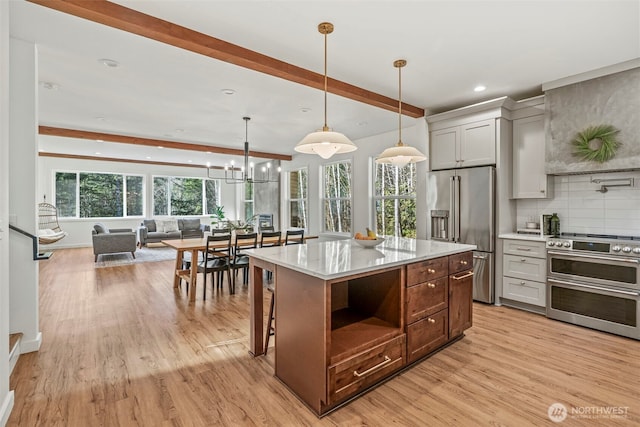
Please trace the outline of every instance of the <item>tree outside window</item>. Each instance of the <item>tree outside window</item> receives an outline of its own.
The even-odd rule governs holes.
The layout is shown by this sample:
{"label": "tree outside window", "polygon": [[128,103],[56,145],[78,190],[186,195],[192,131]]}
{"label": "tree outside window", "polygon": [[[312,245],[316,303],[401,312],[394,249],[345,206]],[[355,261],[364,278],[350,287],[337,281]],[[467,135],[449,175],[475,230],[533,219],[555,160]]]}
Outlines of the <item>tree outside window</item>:
{"label": "tree outside window", "polygon": [[254,213],[254,188],[253,183],[247,182],[244,183],[244,217],[245,221],[246,221],[253,217]]}
{"label": "tree outside window", "polygon": [[380,235],[389,235],[416,238],[416,164],[409,164],[403,167],[399,167],[388,164],[375,164],[375,173],[374,206],[376,225],[376,232]]}
{"label": "tree outside window", "polygon": [[143,192],[144,180],[142,176],[105,173],[77,172],[56,172],[55,181],[55,201],[60,217],[75,218],[108,218],[134,216],[143,216],[144,196]]}
{"label": "tree outside window", "polygon": [[215,208],[220,202],[220,184],[218,180],[213,180],[198,178],[176,177],[165,177],[155,176],[153,179],[153,197],[154,215],[196,216],[209,214],[215,212]]}
{"label": "tree outside window", "polygon": [[323,165],[323,181],[324,193],[323,208],[324,232],[351,233],[351,221],[352,191],[351,187],[352,177],[352,167],[349,161],[334,163]]}
{"label": "tree outside window", "polygon": [[307,203],[308,189],[308,182],[307,177],[308,173],[306,168],[301,169],[289,172],[289,226],[296,228],[307,228],[308,220],[308,207]]}

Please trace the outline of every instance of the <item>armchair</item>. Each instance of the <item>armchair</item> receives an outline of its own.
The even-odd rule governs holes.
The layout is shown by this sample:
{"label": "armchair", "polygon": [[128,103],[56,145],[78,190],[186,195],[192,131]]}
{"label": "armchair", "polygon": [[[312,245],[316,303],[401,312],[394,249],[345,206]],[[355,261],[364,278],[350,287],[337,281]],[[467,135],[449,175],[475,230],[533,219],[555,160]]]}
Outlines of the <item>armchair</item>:
{"label": "armchair", "polygon": [[103,224],[99,223],[94,225],[92,232],[93,251],[95,257],[94,262],[97,262],[99,255],[124,252],[130,252],[135,259],[136,241],[136,233],[131,229],[110,229]]}

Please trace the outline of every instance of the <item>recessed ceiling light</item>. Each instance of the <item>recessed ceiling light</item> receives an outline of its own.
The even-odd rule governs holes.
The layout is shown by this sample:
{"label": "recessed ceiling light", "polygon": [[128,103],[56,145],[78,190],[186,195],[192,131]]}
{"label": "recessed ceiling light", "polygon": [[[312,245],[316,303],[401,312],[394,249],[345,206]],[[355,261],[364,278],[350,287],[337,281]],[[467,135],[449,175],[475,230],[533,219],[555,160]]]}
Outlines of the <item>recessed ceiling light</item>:
{"label": "recessed ceiling light", "polygon": [[165,147],[161,146],[157,146],[158,149],[162,149]]}
{"label": "recessed ceiling light", "polygon": [[475,93],[476,92],[481,92],[485,90],[486,90],[486,86],[482,85],[479,85],[474,88]]}
{"label": "recessed ceiling light", "polygon": [[194,162],[191,160],[186,161],[189,163],[190,163]]}
{"label": "recessed ceiling light", "polygon": [[60,85],[57,84],[52,82],[42,81],[41,80],[40,84],[44,89],[51,90],[58,90],[60,86]]}
{"label": "recessed ceiling light", "polygon": [[110,68],[116,68],[120,66],[119,62],[111,59],[103,58],[102,59],[98,59],[98,62]]}
{"label": "recessed ceiling light", "polygon": [[103,153],[99,152],[95,152],[96,155],[100,155]]}
{"label": "recessed ceiling light", "polygon": [[231,89],[222,89],[221,92],[226,95],[231,95],[235,94],[235,90]]}
{"label": "recessed ceiling light", "polygon": [[150,159],[153,157],[150,156],[146,156],[146,159]]}
{"label": "recessed ceiling light", "polygon": [[45,150],[41,148],[40,147],[38,151],[41,152],[45,152]]}
{"label": "recessed ceiling light", "polygon": [[100,143],[104,142],[104,140],[100,139],[98,139],[95,141]]}
{"label": "recessed ceiling light", "polygon": [[211,151],[207,151],[206,154],[212,154],[212,152]]}

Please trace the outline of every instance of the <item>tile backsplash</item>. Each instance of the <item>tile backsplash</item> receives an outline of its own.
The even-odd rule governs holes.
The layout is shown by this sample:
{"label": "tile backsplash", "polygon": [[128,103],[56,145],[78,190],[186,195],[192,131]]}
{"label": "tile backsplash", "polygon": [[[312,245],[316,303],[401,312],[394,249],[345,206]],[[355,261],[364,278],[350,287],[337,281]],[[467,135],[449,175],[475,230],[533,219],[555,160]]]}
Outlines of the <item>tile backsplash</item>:
{"label": "tile backsplash", "polygon": [[[561,232],[590,233],[631,236],[640,236],[640,171],[601,173],[578,175],[553,176],[554,194],[554,199],[523,199],[517,200],[517,228],[524,228],[525,223],[535,217],[537,223],[541,214],[548,214],[557,213],[560,219]],[[633,187],[610,187],[606,194],[596,191],[604,184],[612,184],[625,183],[623,181],[595,183],[591,180],[602,179],[615,179],[633,178]]]}

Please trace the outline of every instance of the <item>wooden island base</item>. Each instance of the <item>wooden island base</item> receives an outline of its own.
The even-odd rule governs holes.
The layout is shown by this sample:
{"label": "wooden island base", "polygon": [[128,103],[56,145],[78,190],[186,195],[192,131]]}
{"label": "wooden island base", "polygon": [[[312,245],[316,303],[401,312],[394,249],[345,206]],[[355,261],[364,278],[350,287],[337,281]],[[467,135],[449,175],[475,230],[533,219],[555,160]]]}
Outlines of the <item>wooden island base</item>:
{"label": "wooden island base", "polygon": [[263,269],[273,271],[276,285],[275,300],[276,333],[275,346],[275,376],[319,416],[334,410],[410,367],[415,363],[460,339],[472,322],[473,252],[467,251],[413,262],[328,278],[311,275],[274,262],[251,258],[252,324],[252,355],[262,355],[262,306],[253,301],[261,301]]}

